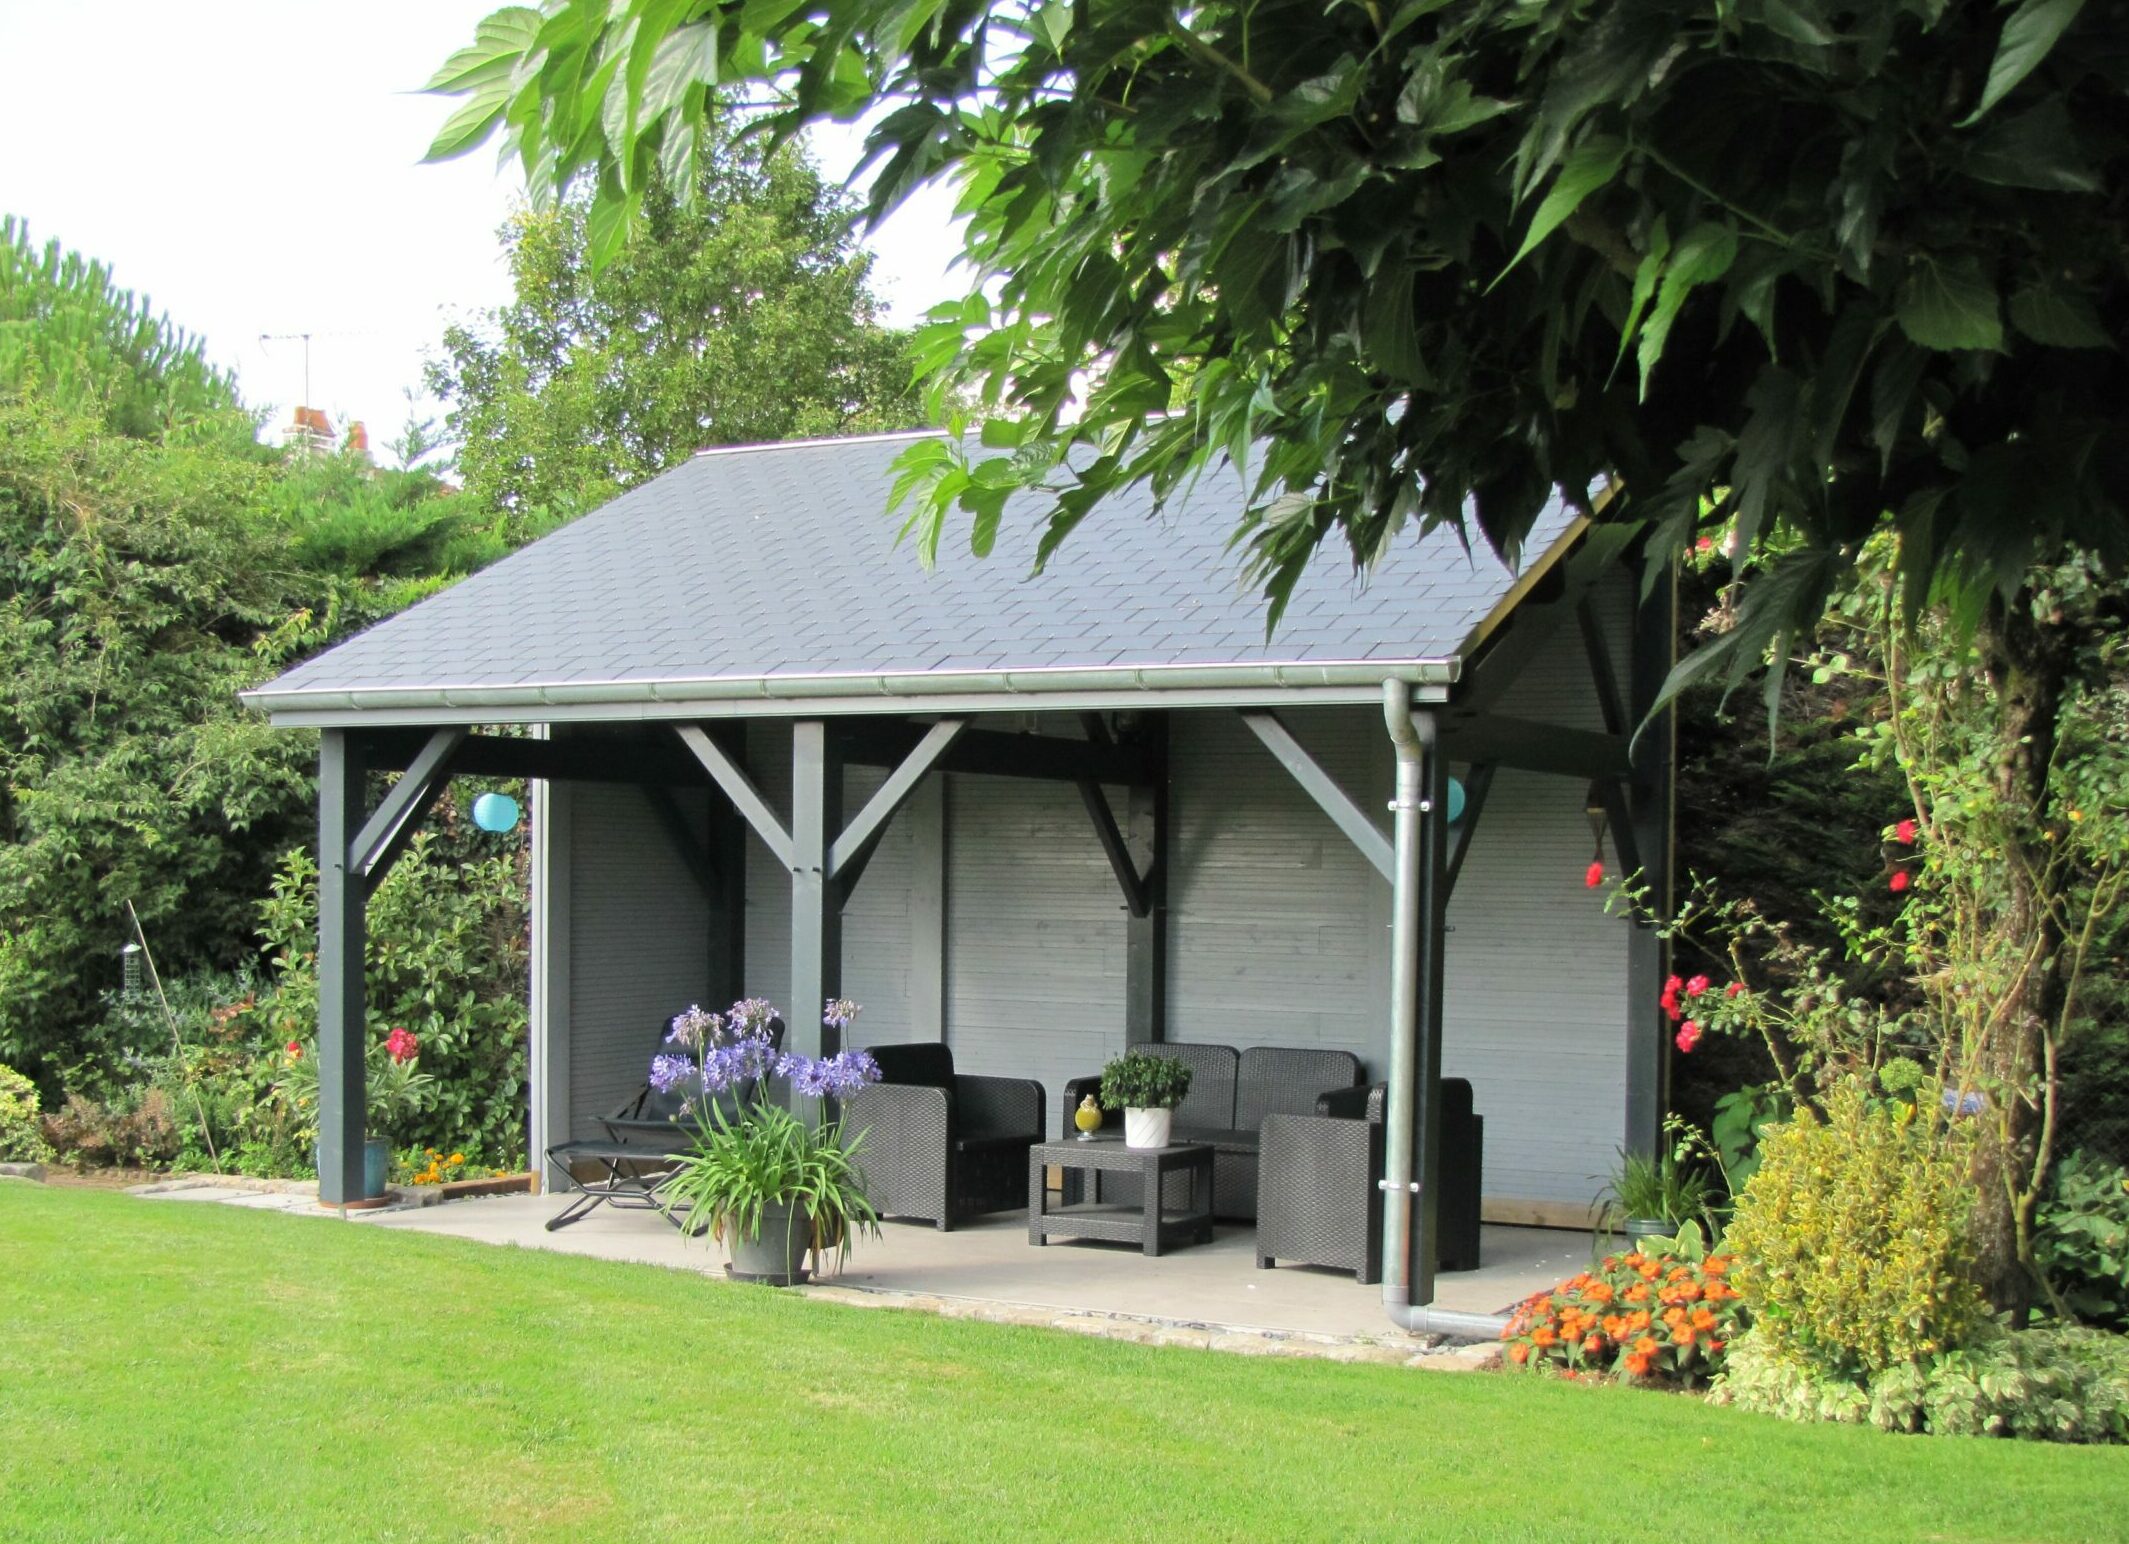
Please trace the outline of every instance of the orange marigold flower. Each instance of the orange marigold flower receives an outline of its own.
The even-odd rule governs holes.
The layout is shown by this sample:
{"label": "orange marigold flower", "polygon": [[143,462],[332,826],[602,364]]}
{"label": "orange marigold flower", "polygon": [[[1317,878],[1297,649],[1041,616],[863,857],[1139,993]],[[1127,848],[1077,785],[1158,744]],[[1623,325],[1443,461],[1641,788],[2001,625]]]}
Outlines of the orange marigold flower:
{"label": "orange marigold flower", "polygon": [[1582,1341],[1582,1350],[1586,1353],[1594,1355],[1601,1352],[1604,1346],[1603,1338],[1595,1334],[1591,1334]]}
{"label": "orange marigold flower", "polygon": [[1692,1275],[1691,1269],[1683,1265],[1673,1267],[1667,1274],[1667,1280],[1674,1283],[1689,1281]]}
{"label": "orange marigold flower", "polygon": [[1627,1324],[1630,1331],[1638,1332],[1646,1329],[1651,1321],[1651,1315],[1645,1310],[1638,1310],[1628,1316]]}
{"label": "orange marigold flower", "polygon": [[1631,1353],[1645,1358],[1654,1356],[1660,1349],[1659,1343],[1654,1338],[1643,1336],[1636,1339],[1630,1348]]}
{"label": "orange marigold flower", "polygon": [[1715,1314],[1704,1306],[1693,1310],[1690,1315],[1688,1321],[1696,1330],[1704,1331],[1713,1329],[1717,1322]]}
{"label": "orange marigold flower", "polygon": [[1614,1290],[1609,1283],[1597,1282],[1591,1285],[1588,1291],[1588,1296],[1595,1302],[1600,1304],[1612,1302],[1614,1295]]}
{"label": "orange marigold flower", "polygon": [[1534,1344],[1541,1348],[1548,1348],[1555,1344],[1558,1338],[1554,1329],[1549,1325],[1541,1325],[1532,1332],[1531,1338]]}
{"label": "orange marigold flower", "polygon": [[1706,1348],[1709,1355],[1719,1354],[1724,1350],[1725,1342],[1718,1339],[1710,1339]]}
{"label": "orange marigold flower", "polygon": [[1616,1339],[1626,1332],[1627,1322],[1624,1316],[1614,1315],[1606,1315],[1602,1321],[1602,1328],[1607,1335]]}
{"label": "orange marigold flower", "polygon": [[1507,1354],[1511,1361],[1519,1365],[1526,1364],[1529,1360],[1531,1349],[1529,1345],[1519,1341],[1509,1346]]}
{"label": "orange marigold flower", "polygon": [[1624,1366],[1629,1375],[1638,1377],[1647,1375],[1650,1369],[1650,1361],[1648,1357],[1643,1355],[1630,1355],[1625,1358]]}
{"label": "orange marigold flower", "polygon": [[1673,1339],[1675,1344],[1688,1347],[1694,1344],[1696,1337],[1696,1331],[1689,1325],[1682,1324],[1674,1327]]}
{"label": "orange marigold flower", "polygon": [[1646,1283],[1637,1283],[1627,1289],[1624,1295],[1626,1301],[1639,1303],[1648,1301],[1650,1295],[1650,1291]]}
{"label": "orange marigold flower", "polygon": [[1702,1266],[1703,1275],[1712,1276],[1722,1276],[1730,1269],[1732,1262],[1731,1257],[1718,1255],[1708,1256]]}
{"label": "orange marigold flower", "polygon": [[1642,1264],[1636,1267],[1637,1272],[1647,1281],[1654,1281],[1660,1273],[1660,1266],[1654,1261],[1644,1260]]}

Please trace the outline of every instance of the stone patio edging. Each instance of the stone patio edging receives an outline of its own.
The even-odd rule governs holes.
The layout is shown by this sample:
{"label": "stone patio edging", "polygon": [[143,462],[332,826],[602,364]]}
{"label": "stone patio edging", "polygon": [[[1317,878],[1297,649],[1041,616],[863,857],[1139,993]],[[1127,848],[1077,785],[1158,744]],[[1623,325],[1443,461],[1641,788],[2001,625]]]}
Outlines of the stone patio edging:
{"label": "stone patio edging", "polygon": [[1440,1337],[1386,1336],[1380,1339],[1273,1330],[1077,1309],[1066,1309],[822,1283],[791,1289],[812,1299],[858,1308],[924,1312],[944,1317],[1031,1328],[1052,1329],[1145,1345],[1191,1348],[1254,1356],[1293,1357],[1459,1372],[1487,1369],[1500,1364],[1498,1344],[1450,1342]]}

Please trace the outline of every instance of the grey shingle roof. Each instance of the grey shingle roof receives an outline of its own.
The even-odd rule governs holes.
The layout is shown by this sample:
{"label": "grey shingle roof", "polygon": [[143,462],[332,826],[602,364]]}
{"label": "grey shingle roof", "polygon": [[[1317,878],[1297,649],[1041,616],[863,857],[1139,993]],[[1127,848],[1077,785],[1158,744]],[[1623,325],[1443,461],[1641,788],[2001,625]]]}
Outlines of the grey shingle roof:
{"label": "grey shingle roof", "polygon": [[[483,719],[571,717],[532,709],[733,698],[992,689],[1008,675],[1017,693],[1144,672],[1137,685],[1211,680],[1250,667],[1291,666],[1295,683],[1371,674],[1455,658],[1515,580],[1489,552],[1468,553],[1450,531],[1403,542],[1362,582],[1328,549],[1299,584],[1279,631],[1267,640],[1263,599],[1239,584],[1239,558],[1226,545],[1242,501],[1237,477],[1209,475],[1153,519],[1148,495],[1119,495],[1093,512],[1040,577],[1029,573],[1040,522],[1032,503],[1009,507],[994,555],[976,560],[956,530],[928,573],[885,512],[892,464],[907,436],[769,446],[705,453],[512,556],[290,670],[246,699],[283,717],[352,722],[383,710],[405,717],[426,707],[481,708]],[[1540,520],[1529,551],[1542,556],[1569,531],[1571,516],[1557,508]]]}

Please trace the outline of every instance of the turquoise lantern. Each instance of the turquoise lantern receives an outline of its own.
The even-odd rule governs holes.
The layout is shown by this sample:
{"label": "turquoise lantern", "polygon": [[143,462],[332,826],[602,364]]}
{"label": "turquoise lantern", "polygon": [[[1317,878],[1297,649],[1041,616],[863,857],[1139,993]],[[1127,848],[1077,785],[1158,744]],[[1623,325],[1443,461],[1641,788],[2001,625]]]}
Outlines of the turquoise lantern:
{"label": "turquoise lantern", "polygon": [[476,798],[472,807],[472,815],[475,825],[484,831],[499,834],[510,832],[517,826],[520,818],[520,807],[515,799],[505,794],[490,792]]}
{"label": "turquoise lantern", "polygon": [[1447,781],[1446,805],[1448,822],[1453,824],[1462,818],[1466,805],[1466,791],[1460,779],[1451,776]]}

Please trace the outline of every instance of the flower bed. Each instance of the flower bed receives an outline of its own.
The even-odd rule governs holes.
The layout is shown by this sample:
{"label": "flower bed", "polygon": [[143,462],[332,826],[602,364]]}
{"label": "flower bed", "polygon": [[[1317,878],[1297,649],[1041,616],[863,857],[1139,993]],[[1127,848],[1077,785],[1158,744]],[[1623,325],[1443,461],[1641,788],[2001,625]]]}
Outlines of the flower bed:
{"label": "flower bed", "polygon": [[1726,1280],[1734,1260],[1716,1253],[1700,1259],[1637,1252],[1607,1256],[1599,1266],[1523,1301],[1502,1335],[1507,1366],[1609,1376],[1686,1387],[1700,1386],[1723,1369],[1726,1346],[1744,1326],[1740,1294]]}

